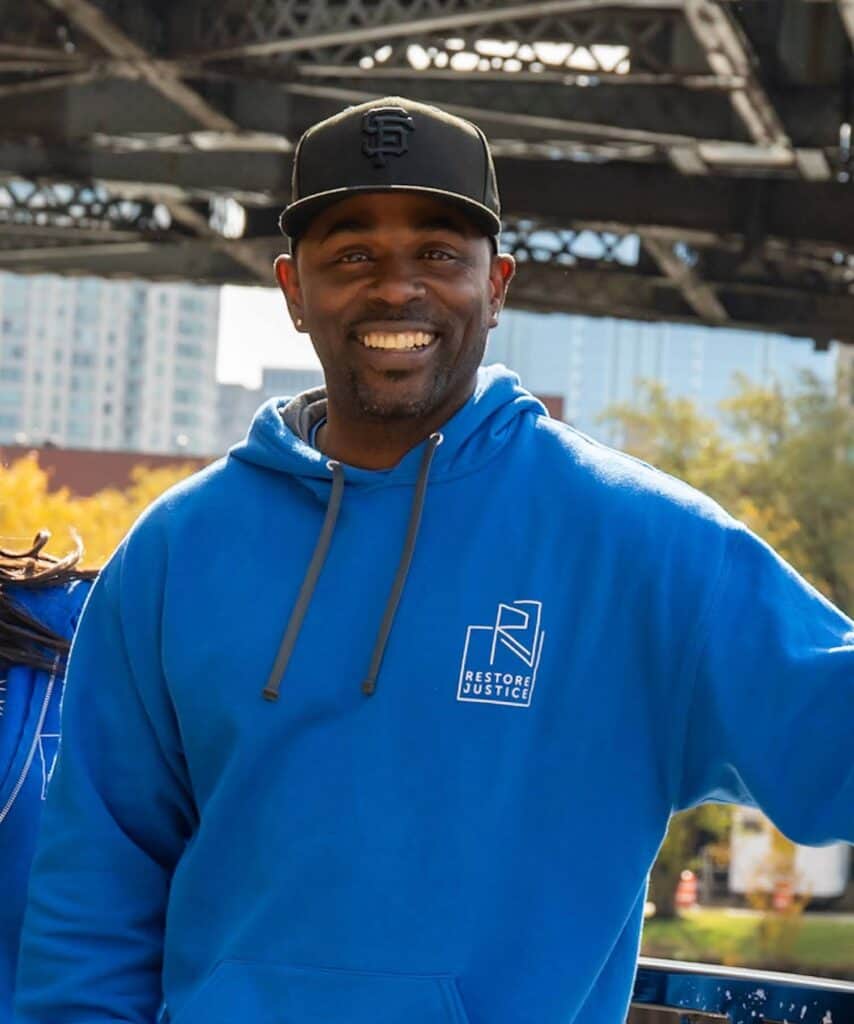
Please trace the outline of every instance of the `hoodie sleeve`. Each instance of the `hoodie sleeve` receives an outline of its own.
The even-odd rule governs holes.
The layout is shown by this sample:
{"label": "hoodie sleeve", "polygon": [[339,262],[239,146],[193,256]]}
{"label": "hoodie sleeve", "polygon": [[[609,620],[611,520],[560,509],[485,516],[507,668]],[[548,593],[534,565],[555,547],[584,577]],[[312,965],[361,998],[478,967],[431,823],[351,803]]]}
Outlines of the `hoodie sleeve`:
{"label": "hoodie sleeve", "polygon": [[92,589],[73,644],[63,708],[61,750],[47,800],[31,880],[19,965],[15,1020],[21,1024],[96,1024],[152,1024],[162,997],[160,979],[165,908],[171,873],[194,826],[194,811],[175,720],[160,665],[158,565],[156,553],[134,541],[119,550]]}
{"label": "hoodie sleeve", "polygon": [[788,838],[803,844],[819,844],[836,840],[854,840],[854,624],[809,585],[768,547],[743,527],[729,526],[728,545],[704,640],[697,653],[693,692],[687,716],[677,810],[710,800],[757,805]]}

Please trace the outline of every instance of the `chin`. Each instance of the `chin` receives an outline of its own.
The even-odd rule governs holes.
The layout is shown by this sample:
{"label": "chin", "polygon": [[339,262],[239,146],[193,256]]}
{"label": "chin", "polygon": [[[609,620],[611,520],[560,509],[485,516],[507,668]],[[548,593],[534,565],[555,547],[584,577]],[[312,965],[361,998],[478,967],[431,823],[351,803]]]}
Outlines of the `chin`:
{"label": "chin", "polygon": [[407,395],[395,395],[360,392],[358,396],[360,410],[363,415],[376,420],[395,420],[421,418],[432,412],[436,408],[437,403],[432,396]]}
{"label": "chin", "polygon": [[390,420],[415,419],[427,416],[438,408],[448,396],[441,380],[432,381],[425,387],[414,387],[404,379],[399,380],[389,379],[386,386],[377,387],[357,377],[353,381],[355,397],[361,414],[374,420]]}

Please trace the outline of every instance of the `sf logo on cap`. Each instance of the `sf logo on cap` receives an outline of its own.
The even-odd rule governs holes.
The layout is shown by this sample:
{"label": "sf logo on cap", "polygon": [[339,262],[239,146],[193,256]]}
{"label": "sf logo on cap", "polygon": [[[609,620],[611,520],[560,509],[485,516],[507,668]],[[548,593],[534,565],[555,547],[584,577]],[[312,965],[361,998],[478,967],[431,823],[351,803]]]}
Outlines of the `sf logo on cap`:
{"label": "sf logo on cap", "polygon": [[362,127],[363,139],[362,150],[364,154],[372,159],[374,166],[378,168],[385,167],[387,156],[403,156],[408,150],[408,134],[415,130],[412,119],[402,108],[388,107],[370,110],[363,117]]}

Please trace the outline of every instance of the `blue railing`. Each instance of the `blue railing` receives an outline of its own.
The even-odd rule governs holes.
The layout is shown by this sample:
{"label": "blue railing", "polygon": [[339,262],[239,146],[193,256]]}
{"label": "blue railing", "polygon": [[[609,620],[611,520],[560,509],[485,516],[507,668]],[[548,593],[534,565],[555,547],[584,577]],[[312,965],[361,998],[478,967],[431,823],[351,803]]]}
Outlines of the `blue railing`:
{"label": "blue railing", "polygon": [[632,1005],[674,1011],[682,1015],[678,1020],[690,1024],[716,1020],[733,1024],[758,1024],[764,1022],[779,1024],[854,1024],[854,984],[819,978],[641,957],[639,963]]}

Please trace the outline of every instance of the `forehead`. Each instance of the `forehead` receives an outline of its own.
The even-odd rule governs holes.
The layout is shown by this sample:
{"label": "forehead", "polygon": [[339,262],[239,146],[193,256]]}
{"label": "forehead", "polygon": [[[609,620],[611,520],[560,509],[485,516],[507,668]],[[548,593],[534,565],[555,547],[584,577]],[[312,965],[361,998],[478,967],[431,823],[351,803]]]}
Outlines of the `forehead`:
{"label": "forehead", "polygon": [[443,199],[417,193],[401,192],[363,193],[340,200],[318,214],[312,221],[304,236],[306,240],[320,241],[344,231],[380,232],[402,230],[419,231],[440,228],[453,231],[465,237],[477,238],[486,237],[458,207]]}

